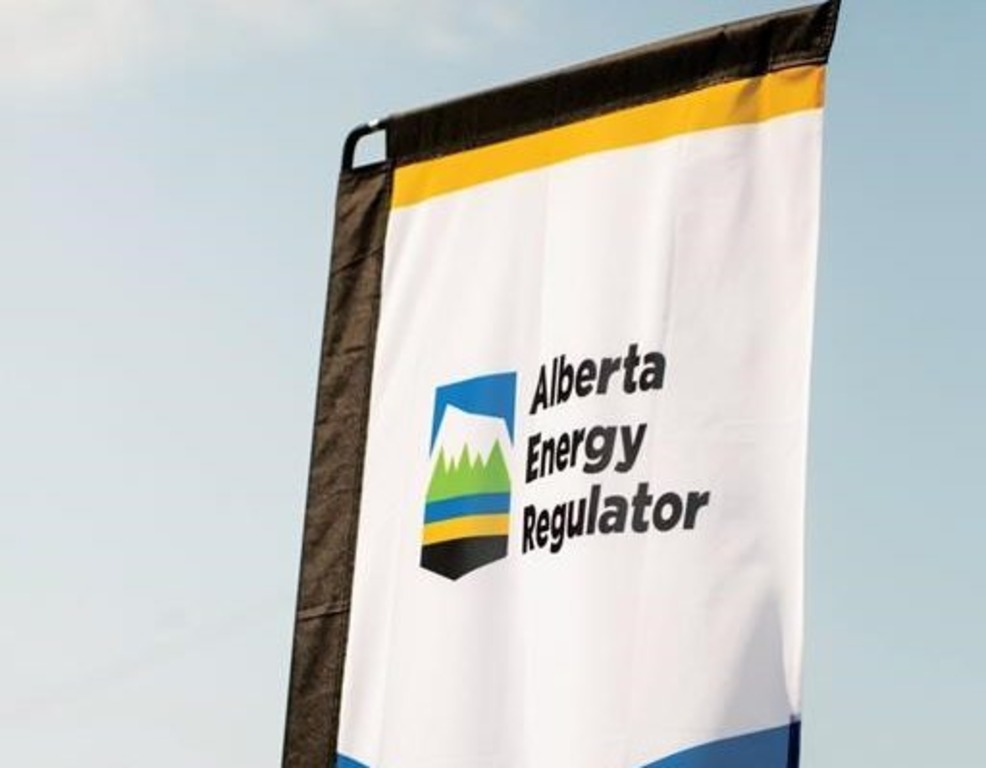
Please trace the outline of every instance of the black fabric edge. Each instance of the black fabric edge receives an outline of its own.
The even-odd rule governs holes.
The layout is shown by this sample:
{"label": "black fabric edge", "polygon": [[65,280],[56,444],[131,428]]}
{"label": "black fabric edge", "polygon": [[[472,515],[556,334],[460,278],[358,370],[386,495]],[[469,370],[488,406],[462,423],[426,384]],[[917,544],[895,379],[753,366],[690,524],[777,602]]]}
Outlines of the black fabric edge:
{"label": "black fabric edge", "polygon": [[758,76],[793,67],[824,64],[828,61],[838,19],[840,0],[830,0],[819,5],[806,6],[723,25],[644,46],[528,80],[421,109],[395,115],[387,119],[387,158],[400,166],[533,133],[609,112],[688,93],[724,82]]}
{"label": "black fabric edge", "polygon": [[352,589],[376,336],[378,328],[384,244],[392,187],[392,167],[385,163],[341,172],[336,201],[335,224],[320,361],[294,630],[282,758],[284,768],[308,768],[315,765],[334,765],[335,759]]}
{"label": "black fabric edge", "polygon": [[787,768],[799,768],[800,764],[801,741],[802,725],[800,719],[793,719],[789,727],[789,734],[787,764]]}

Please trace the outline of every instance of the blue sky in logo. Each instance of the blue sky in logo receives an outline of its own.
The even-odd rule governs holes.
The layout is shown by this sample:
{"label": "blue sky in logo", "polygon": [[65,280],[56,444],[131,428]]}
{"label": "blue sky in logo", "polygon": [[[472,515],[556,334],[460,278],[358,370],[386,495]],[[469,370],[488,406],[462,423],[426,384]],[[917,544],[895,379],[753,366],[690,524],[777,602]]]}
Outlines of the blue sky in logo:
{"label": "blue sky in logo", "polygon": [[[9,0],[0,4],[0,27],[16,44],[0,46],[0,601],[0,765],[52,768],[139,766],[143,768],[266,768],[279,763],[336,169],[344,135],[356,123],[714,23],[798,4],[768,0],[550,0],[309,2],[305,0]],[[986,614],[979,608],[986,575],[981,479],[986,431],[982,223],[986,186],[986,111],[979,91],[986,4],[972,1],[846,0],[830,73],[808,489],[804,768],[906,768],[973,764],[980,751]]]}
{"label": "blue sky in logo", "polygon": [[514,438],[514,426],[517,377],[515,373],[502,373],[478,377],[436,388],[434,414],[431,435],[431,450],[434,447],[446,409],[450,405],[469,413],[500,418],[504,420],[511,442]]}

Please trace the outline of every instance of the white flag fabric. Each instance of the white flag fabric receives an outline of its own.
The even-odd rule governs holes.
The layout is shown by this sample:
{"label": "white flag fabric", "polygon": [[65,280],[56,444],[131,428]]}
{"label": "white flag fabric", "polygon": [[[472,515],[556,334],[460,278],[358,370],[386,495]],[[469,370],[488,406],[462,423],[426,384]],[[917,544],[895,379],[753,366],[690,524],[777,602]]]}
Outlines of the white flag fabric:
{"label": "white flag fabric", "polygon": [[825,73],[838,8],[827,3],[720,28],[388,120],[388,161],[343,172],[318,410],[284,764],[360,768],[798,768],[800,741],[805,464]]}

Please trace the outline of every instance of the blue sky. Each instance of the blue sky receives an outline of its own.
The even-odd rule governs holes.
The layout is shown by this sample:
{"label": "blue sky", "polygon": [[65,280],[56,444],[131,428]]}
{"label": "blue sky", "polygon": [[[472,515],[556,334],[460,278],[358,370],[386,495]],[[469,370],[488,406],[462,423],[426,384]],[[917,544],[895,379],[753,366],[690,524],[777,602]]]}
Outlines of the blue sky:
{"label": "blue sky", "polygon": [[[766,0],[653,0],[616,3],[498,0],[477,5],[438,0],[0,0],[0,610],[0,763],[35,768],[272,766],[279,758],[335,174],[344,133],[358,122],[721,21],[786,7]],[[984,407],[982,208],[986,197],[986,112],[979,101],[984,4],[847,0],[830,73],[810,451],[804,766],[810,768],[973,764],[986,689],[983,538]]]}

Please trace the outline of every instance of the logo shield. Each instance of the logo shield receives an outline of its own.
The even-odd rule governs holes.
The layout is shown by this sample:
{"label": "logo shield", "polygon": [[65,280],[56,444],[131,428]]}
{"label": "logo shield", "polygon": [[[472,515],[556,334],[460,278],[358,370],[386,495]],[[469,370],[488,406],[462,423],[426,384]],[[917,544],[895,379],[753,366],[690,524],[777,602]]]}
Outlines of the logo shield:
{"label": "logo shield", "polygon": [[506,457],[513,446],[516,391],[516,373],[501,373],[453,383],[436,389],[430,451],[432,470],[425,501],[421,562],[423,568],[453,580],[507,555],[510,521],[511,481]]}

